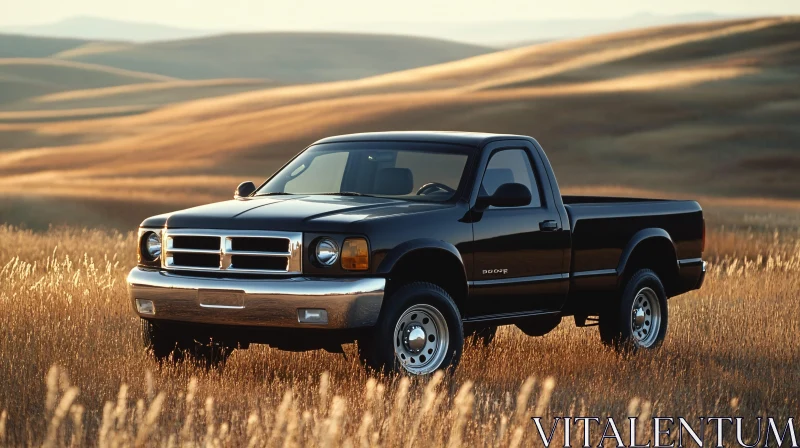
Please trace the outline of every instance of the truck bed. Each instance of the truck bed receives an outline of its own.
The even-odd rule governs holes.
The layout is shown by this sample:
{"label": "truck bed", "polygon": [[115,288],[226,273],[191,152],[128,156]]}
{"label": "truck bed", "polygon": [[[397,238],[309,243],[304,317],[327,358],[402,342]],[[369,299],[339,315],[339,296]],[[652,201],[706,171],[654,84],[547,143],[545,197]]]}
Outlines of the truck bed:
{"label": "truck bed", "polygon": [[674,202],[673,200],[657,199],[645,198],[623,197],[597,196],[575,195],[562,195],[562,200],[565,205],[582,205],[580,204],[589,205],[615,203],[630,203],[653,202]]}
{"label": "truck bed", "polygon": [[[671,286],[670,296],[679,294],[693,288],[695,278],[699,278],[702,266],[701,256],[703,247],[704,229],[702,210],[696,201],[588,196],[562,196],[572,232],[572,247],[570,265],[573,292],[607,290],[617,289],[617,280],[624,270],[632,249],[640,242],[647,238],[660,237],[660,241],[671,241],[672,245],[666,244],[650,249],[668,253],[651,254],[653,259],[663,258],[677,261],[677,276],[680,280]],[[667,265],[664,269],[672,269],[675,265]]]}

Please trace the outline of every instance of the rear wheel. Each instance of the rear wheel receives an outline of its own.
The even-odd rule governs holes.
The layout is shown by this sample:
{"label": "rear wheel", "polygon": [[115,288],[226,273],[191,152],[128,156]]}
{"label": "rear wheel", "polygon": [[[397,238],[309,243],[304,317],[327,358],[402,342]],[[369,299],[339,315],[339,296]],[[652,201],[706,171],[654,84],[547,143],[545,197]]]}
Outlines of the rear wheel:
{"label": "rear wheel", "polygon": [[600,333],[602,341],[606,344],[616,348],[647,349],[657,348],[663,341],[666,334],[668,319],[667,297],[663,286],[656,273],[648,269],[643,269],[636,272],[627,283],[617,306],[607,309],[600,317]]}
{"label": "rear wheel", "polygon": [[459,311],[446,291],[433,284],[420,282],[406,285],[400,288],[387,299],[376,327],[359,339],[359,354],[362,361],[369,366],[379,371],[404,373],[415,375],[426,375],[438,370],[454,367],[458,364],[464,346],[464,334]]}

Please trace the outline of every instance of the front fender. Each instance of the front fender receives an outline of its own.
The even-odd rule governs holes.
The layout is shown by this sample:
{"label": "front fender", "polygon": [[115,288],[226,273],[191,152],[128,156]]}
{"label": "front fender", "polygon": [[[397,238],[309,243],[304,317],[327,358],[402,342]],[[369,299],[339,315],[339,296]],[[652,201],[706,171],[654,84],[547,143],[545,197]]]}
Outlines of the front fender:
{"label": "front fender", "polygon": [[440,240],[425,238],[421,238],[403,242],[388,252],[388,253],[381,262],[376,271],[379,274],[389,274],[400,260],[405,256],[419,250],[428,250],[432,249],[445,251],[457,259],[464,273],[464,278],[466,278],[466,272],[461,255],[454,245]]}

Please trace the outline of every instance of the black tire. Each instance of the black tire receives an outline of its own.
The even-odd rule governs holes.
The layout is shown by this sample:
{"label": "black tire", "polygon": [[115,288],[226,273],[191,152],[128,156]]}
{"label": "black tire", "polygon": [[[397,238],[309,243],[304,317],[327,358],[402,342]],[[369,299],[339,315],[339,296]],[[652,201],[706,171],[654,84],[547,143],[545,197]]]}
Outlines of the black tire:
{"label": "black tire", "polygon": [[[647,269],[642,269],[633,274],[625,285],[619,301],[605,310],[600,316],[599,327],[601,339],[603,343],[619,350],[630,350],[655,349],[659,347],[665,338],[668,322],[668,310],[667,297],[661,280],[654,271]],[[641,310],[641,306],[634,307],[634,301],[640,304],[643,299],[649,306],[640,314],[650,327],[640,326],[638,330],[635,315],[635,311]],[[658,314],[657,322],[653,317],[656,313],[656,305]],[[648,303],[652,300],[653,304]]]}
{"label": "black tire", "polygon": [[[358,340],[359,358],[368,366],[380,372],[424,375],[437,370],[454,369],[460,360],[464,344],[463,326],[459,310],[447,292],[438,286],[430,283],[417,282],[402,286],[385,299],[378,322],[372,330],[367,332]],[[401,334],[395,335],[395,330],[401,317],[408,311],[413,309],[417,306],[428,306],[434,308],[446,322],[447,342],[446,347],[437,349],[431,357],[431,363],[439,359],[438,365],[430,364],[431,371],[417,372],[411,370],[410,363],[415,361],[407,360],[402,363],[396,354],[394,345],[402,343]],[[422,355],[419,362],[424,363]],[[425,340],[432,335],[426,334]]]}
{"label": "black tire", "polygon": [[556,328],[561,322],[561,315],[545,315],[536,317],[524,322],[518,323],[516,325],[522,332],[529,336],[536,337],[544,336]]}
{"label": "black tire", "polygon": [[201,343],[193,341],[190,346],[184,353],[189,356],[192,362],[199,367],[206,369],[219,369],[223,368],[234,349],[213,342]]}
{"label": "black tire", "polygon": [[466,333],[465,338],[468,344],[479,346],[488,347],[493,341],[496,335],[498,327],[496,326],[487,326],[489,327],[474,328]]}
{"label": "black tire", "polygon": [[165,327],[155,324],[145,319],[141,319],[141,332],[142,340],[145,349],[149,351],[158,362],[168,361],[177,362],[183,360],[183,351],[179,339]]}
{"label": "black tire", "polygon": [[145,347],[159,363],[167,362],[176,364],[188,359],[200,367],[208,369],[223,366],[234,349],[211,342],[205,343],[197,342],[192,338],[174,331],[166,324],[156,324],[141,318],[141,335]]}

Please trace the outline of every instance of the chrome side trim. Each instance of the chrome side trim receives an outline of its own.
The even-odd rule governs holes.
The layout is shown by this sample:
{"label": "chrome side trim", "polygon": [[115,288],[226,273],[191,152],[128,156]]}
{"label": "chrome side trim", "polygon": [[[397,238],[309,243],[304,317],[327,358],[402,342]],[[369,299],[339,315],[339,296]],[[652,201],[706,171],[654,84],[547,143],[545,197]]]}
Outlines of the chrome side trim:
{"label": "chrome side trim", "polygon": [[[345,278],[326,278],[296,277],[280,279],[244,279],[195,277],[175,274],[161,270],[137,268],[132,269],[127,280],[131,303],[135,305],[135,299],[152,300],[155,306],[155,315],[139,315],[150,319],[156,319],[211,324],[273,327],[334,328],[357,328],[375,326],[383,301],[386,279],[377,277]],[[243,306],[200,304],[199,290],[243,291]],[[328,324],[299,323],[297,313],[300,308],[325,309],[328,314]]]}
{"label": "chrome side trim", "polygon": [[703,262],[702,258],[690,258],[688,259],[684,259],[678,260],[678,263],[680,267],[688,266],[693,265],[704,265],[705,262]]}
{"label": "chrome side trim", "polygon": [[536,316],[561,314],[561,311],[539,310],[534,311],[529,311],[512,313],[508,313],[485,315],[469,317],[462,320],[466,323],[482,322],[501,321],[506,321],[516,319]]}
{"label": "chrome side trim", "polygon": [[604,276],[617,275],[616,269],[599,269],[601,270],[580,271],[572,274],[573,277],[581,277],[600,276]]}
{"label": "chrome side trim", "polygon": [[475,286],[477,287],[484,286],[503,285],[510,284],[531,283],[549,281],[560,280],[569,278],[569,273],[560,273],[558,274],[552,274],[533,276],[502,279],[480,280],[468,282],[468,286]]}

